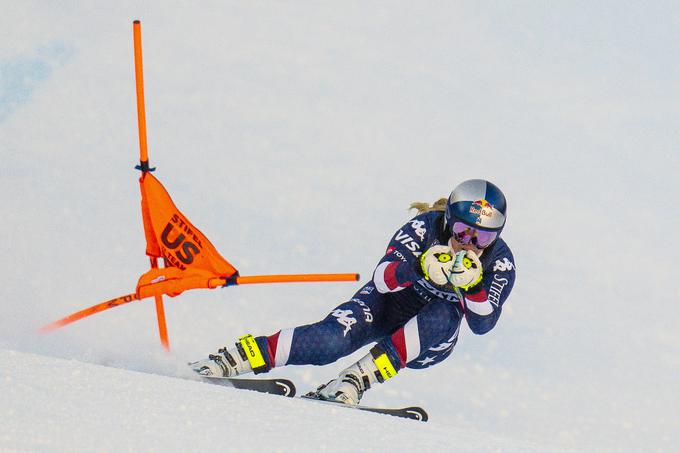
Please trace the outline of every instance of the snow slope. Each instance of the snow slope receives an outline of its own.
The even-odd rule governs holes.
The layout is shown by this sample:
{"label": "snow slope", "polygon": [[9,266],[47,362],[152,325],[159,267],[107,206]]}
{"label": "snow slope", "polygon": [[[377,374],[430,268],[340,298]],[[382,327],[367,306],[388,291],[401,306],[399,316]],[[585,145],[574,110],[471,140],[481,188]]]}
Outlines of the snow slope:
{"label": "snow slope", "polygon": [[456,451],[551,451],[544,445],[540,447],[525,441],[484,436],[480,433],[437,423],[424,423],[344,410],[297,399],[276,397],[174,378],[6,350],[0,350],[0,389],[4,396],[1,410],[3,426],[0,444],[1,451],[44,450],[116,451],[126,450],[167,451],[295,451],[314,449],[318,451],[382,451],[394,444],[398,450],[438,451],[447,449],[453,438],[460,444]]}
{"label": "snow slope", "polygon": [[[0,276],[0,340],[3,380],[0,428],[1,448],[19,448],[9,428],[23,434],[62,415],[39,439],[62,451],[95,441],[76,426],[104,419],[137,421],[135,436],[113,431],[106,449],[128,448],[144,429],[172,433],[180,450],[194,442],[216,443],[251,423],[241,418],[196,441],[176,426],[187,419],[153,411],[148,400],[166,399],[173,408],[186,392],[220,413],[213,388],[158,376],[178,376],[186,362],[204,356],[245,333],[266,334],[319,319],[359,288],[357,283],[255,286],[189,293],[166,302],[172,354],[160,351],[152,303],[132,304],[103,313],[47,336],[37,335],[38,326],[90,305],[130,291],[146,267],[135,170],[137,147],[131,20],[142,19],[150,158],[179,207],[244,275],[297,272],[359,272],[367,279],[393,232],[408,218],[407,205],[444,196],[462,179],[479,176],[496,182],[508,195],[510,214],[504,235],[517,259],[518,281],[497,328],[481,338],[465,330],[450,360],[423,372],[408,371],[365,395],[366,404],[419,404],[428,408],[432,420],[426,427],[376,419],[376,426],[393,425],[394,449],[445,437],[460,450],[572,449],[579,451],[677,451],[680,446],[680,291],[675,283],[680,224],[679,198],[680,11],[669,2],[414,2],[201,2],[200,9],[187,2],[0,2]],[[295,424],[285,413],[264,410],[279,404],[313,414],[327,410],[220,390],[225,402],[254,408],[268,434]],[[362,352],[326,367],[291,367],[273,372],[294,379],[303,391],[325,382]],[[321,436],[308,443],[274,434],[263,436],[265,444],[285,450],[318,448]],[[70,380],[90,388],[96,419],[80,412]],[[328,449],[341,449],[319,415],[311,428],[328,436]],[[375,428],[338,412],[332,420],[366,431]],[[118,389],[130,383],[117,397],[84,378],[90,374]],[[164,425],[134,412],[135,403],[164,419]],[[191,422],[217,427],[197,409]],[[366,439],[387,439],[372,430]]]}

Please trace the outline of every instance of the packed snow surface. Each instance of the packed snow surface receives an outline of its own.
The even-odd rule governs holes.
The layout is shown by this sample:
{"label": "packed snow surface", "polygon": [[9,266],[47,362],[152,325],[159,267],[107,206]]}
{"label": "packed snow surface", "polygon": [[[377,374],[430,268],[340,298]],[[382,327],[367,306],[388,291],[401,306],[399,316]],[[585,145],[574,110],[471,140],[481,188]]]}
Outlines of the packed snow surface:
{"label": "packed snow surface", "polygon": [[[670,2],[439,2],[435,1],[243,2],[50,2],[3,0],[0,24],[0,197],[0,450],[159,450],[404,451],[680,451],[680,290],[676,282],[680,224],[680,133],[680,10]],[[504,236],[516,256],[517,282],[495,330],[477,337],[465,327],[450,359],[425,371],[408,370],[365,394],[365,405],[423,405],[432,419],[424,424],[216,387],[184,379],[187,361],[202,358],[246,333],[260,335],[319,320],[367,281],[393,233],[408,219],[410,202],[435,200],[467,178],[487,178],[503,188],[510,206]],[[139,205],[138,146],[131,20],[141,19],[150,163],[178,206],[242,274],[360,272],[363,282],[248,286],[189,292],[165,302],[172,352],[160,349],[153,302],[136,302],[101,313],[45,336],[37,333],[39,326],[91,305],[133,291],[139,275],[148,269]],[[295,380],[301,392],[317,387],[366,352],[360,351],[331,365],[286,367],[270,374]]]}
{"label": "packed snow surface", "polygon": [[185,451],[294,451],[305,450],[384,451],[387,445],[396,445],[398,450],[427,451],[446,450],[453,440],[462,444],[455,451],[546,451],[546,447],[517,439],[511,440],[441,423],[425,423],[331,407],[304,400],[273,396],[192,381],[6,350],[0,350],[0,389],[3,394],[1,450],[42,450],[120,451],[125,450]]}

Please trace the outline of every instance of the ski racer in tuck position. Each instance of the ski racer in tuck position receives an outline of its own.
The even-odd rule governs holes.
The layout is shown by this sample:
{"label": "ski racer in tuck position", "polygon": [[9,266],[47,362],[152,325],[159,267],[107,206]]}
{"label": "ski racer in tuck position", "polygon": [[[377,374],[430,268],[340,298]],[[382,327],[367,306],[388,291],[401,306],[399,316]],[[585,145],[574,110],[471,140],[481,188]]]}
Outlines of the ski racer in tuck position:
{"label": "ski racer in tuck position", "polygon": [[320,399],[358,405],[364,392],[377,383],[383,383],[405,368],[423,369],[441,362],[450,355],[457,341],[463,317],[474,334],[485,334],[494,328],[501,314],[501,309],[514,284],[515,268],[512,253],[500,234],[506,222],[506,200],[499,188],[490,182],[476,179],[463,182],[454,189],[448,199],[444,198],[431,205],[415,202],[411,207],[419,210],[419,214],[402,226],[391,239],[385,255],[375,269],[372,280],[366,284],[348,301],[338,306],[324,319],[316,323],[282,330],[270,336],[243,336],[231,349],[223,348],[206,359],[189,364],[198,374],[210,377],[232,377],[251,372],[259,374],[284,365],[324,365],[332,363],[366,345],[376,343],[367,355],[339,373],[339,377],[319,387],[314,396]]}

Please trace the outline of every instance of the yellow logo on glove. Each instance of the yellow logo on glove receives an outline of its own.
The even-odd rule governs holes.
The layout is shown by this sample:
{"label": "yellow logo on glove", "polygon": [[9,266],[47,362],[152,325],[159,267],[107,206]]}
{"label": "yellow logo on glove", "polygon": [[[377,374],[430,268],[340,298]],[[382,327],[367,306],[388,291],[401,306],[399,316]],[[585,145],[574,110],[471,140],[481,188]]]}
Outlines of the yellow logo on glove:
{"label": "yellow logo on glove", "polygon": [[452,258],[450,254],[446,253],[442,253],[437,256],[438,255],[436,255],[439,262],[445,263],[451,261]]}

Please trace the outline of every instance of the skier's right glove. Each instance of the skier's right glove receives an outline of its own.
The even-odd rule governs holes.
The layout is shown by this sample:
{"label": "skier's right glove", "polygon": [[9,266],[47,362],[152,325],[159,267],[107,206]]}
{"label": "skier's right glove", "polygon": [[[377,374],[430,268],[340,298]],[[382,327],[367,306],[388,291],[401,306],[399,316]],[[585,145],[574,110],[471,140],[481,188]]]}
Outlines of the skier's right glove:
{"label": "skier's right glove", "polygon": [[431,247],[421,255],[420,262],[421,268],[424,276],[428,280],[439,286],[444,286],[450,283],[451,275],[453,271],[455,253],[449,246],[443,245],[436,245]]}

